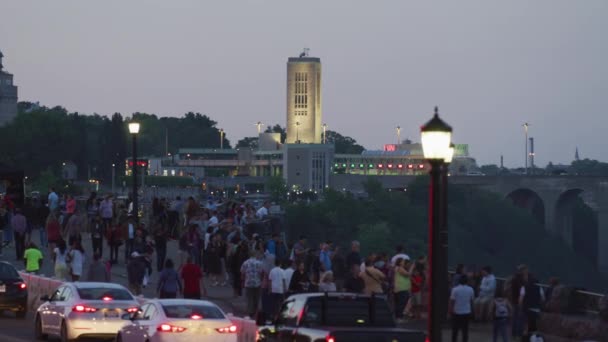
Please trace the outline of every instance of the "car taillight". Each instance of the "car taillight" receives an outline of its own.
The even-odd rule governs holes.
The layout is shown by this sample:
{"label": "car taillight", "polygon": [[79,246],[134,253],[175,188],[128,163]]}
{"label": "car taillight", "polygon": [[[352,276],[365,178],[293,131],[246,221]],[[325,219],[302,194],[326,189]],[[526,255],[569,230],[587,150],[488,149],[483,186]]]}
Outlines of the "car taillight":
{"label": "car taillight", "polygon": [[105,296],[101,299],[104,301],[112,301],[113,298],[108,296]]}
{"label": "car taillight", "polygon": [[215,329],[220,333],[236,333],[237,331],[237,327],[234,325],[232,325],[228,327],[219,328]]}
{"label": "car taillight", "polygon": [[92,307],[90,307],[83,305],[77,305],[72,308],[72,311],[76,312],[85,313],[93,313],[97,311],[97,309]]}
{"label": "car taillight", "polygon": [[194,320],[199,320],[203,318],[201,315],[193,314],[190,318]]}
{"label": "car taillight", "polygon": [[139,309],[136,307],[130,307],[132,308],[128,308],[125,310],[129,313],[134,313],[138,311]]}
{"label": "car taillight", "polygon": [[19,283],[19,289],[24,290],[28,287],[27,286],[26,283]]}
{"label": "car taillight", "polygon": [[169,324],[162,324],[157,327],[157,331],[162,332],[175,332],[180,333],[186,330],[186,328],[175,326],[173,326]]}
{"label": "car taillight", "polygon": [[329,334],[326,338],[326,342],[335,342],[335,338],[330,335]]}

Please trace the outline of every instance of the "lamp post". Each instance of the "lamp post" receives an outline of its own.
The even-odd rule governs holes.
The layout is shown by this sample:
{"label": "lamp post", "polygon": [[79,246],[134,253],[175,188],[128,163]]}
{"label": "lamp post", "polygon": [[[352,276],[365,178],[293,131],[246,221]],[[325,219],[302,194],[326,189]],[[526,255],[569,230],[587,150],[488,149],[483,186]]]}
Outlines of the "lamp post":
{"label": "lamp post", "polygon": [[401,139],[400,141],[400,137],[401,127],[399,126],[396,127],[397,137],[397,145],[400,145]]}
{"label": "lamp post", "polygon": [[132,122],[128,124],[129,131],[132,136],[132,154],[133,164],[132,168],[133,188],[133,213],[136,225],[139,223],[138,212],[138,201],[137,178],[137,167],[138,169],[137,156],[136,139],[140,129],[140,124],[136,122]]}
{"label": "lamp post", "polygon": [[323,130],[323,144],[326,144],[326,136],[327,124],[324,123],[322,126]]}
{"label": "lamp post", "polygon": [[265,125],[259,121],[255,124],[257,128],[258,135],[261,134],[261,127]]}
{"label": "lamp post", "polygon": [[441,178],[442,170],[447,160],[451,161],[452,149],[450,149],[452,128],[439,118],[437,106],[433,118],[421,127],[421,140],[424,157],[431,166],[430,173],[431,179],[429,191],[429,258],[430,276],[429,283],[430,287],[428,315],[428,337],[430,342],[441,342],[441,324],[443,320],[442,308],[446,305],[442,301],[447,296],[447,252],[443,250],[447,247],[447,225],[442,217],[444,212],[442,197],[447,184],[441,184]]}
{"label": "lamp post", "polygon": [[220,134],[220,149],[223,149],[223,142],[224,132],[223,128],[220,128],[219,132]]}
{"label": "lamp post", "polygon": [[115,193],[115,165],[116,164],[112,163],[112,186],[111,184],[112,190],[112,195],[116,194]]}
{"label": "lamp post", "polygon": [[525,173],[527,176],[528,172],[528,131],[529,125],[527,122],[523,124],[525,136]]}

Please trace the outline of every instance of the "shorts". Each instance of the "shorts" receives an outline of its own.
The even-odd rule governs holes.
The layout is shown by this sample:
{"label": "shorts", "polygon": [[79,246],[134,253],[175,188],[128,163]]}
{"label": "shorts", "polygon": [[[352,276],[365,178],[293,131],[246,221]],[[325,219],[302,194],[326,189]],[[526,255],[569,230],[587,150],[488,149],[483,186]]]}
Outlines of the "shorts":
{"label": "shorts", "polygon": [[420,292],[416,292],[415,294],[414,292],[410,298],[410,301],[411,305],[416,306],[422,305],[422,293]]}

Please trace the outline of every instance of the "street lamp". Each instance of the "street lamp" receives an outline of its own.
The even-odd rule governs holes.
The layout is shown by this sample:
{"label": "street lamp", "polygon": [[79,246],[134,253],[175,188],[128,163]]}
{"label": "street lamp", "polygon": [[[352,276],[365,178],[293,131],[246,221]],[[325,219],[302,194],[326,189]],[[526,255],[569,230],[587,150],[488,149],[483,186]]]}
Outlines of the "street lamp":
{"label": "street lamp", "polygon": [[265,125],[259,121],[254,125],[256,125],[258,133],[258,135],[261,134],[261,127]]}
{"label": "street lamp", "polygon": [[137,178],[137,167],[138,169],[137,156],[136,139],[140,129],[140,124],[136,122],[132,122],[128,124],[129,131],[132,136],[132,154],[133,164],[132,168],[133,184],[133,213],[136,225],[139,223],[138,212],[138,201]]}
{"label": "street lamp", "polygon": [[112,163],[112,193],[114,196],[115,192],[115,165],[116,164]]}
{"label": "street lamp", "polygon": [[326,132],[328,125],[324,123],[322,126],[323,130],[323,144],[326,144]]}
{"label": "street lamp", "polygon": [[[429,204],[429,248],[430,286],[428,316],[428,336],[430,342],[441,342],[441,324],[443,320],[443,309],[447,295],[447,225],[443,216],[444,212],[442,196],[447,190],[447,184],[441,184],[441,174],[445,171],[444,167],[447,161],[451,161],[453,154],[453,148],[451,148],[451,141],[452,129],[449,125],[439,118],[437,106],[433,118],[421,127],[421,140],[424,157],[431,166],[430,173],[431,178]],[[446,188],[445,192],[440,188]]]}
{"label": "street lamp", "polygon": [[220,134],[220,149],[223,149],[223,142],[224,132],[223,128],[220,128],[219,132]]}
{"label": "street lamp", "polygon": [[401,141],[400,139],[401,127],[399,126],[396,127],[397,137],[397,145],[400,145]]}

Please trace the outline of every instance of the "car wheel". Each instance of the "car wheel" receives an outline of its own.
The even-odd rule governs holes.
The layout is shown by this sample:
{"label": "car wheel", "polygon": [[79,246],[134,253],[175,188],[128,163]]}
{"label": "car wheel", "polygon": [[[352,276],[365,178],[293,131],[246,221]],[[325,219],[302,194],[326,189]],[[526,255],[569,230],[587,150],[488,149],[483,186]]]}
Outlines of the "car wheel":
{"label": "car wheel", "polygon": [[68,340],[68,335],[67,326],[64,320],[61,325],[60,337],[60,341],[63,342],[69,342],[74,341],[69,339]]}
{"label": "car wheel", "polygon": [[41,319],[39,315],[37,315],[35,321],[35,336],[36,340],[46,340],[48,336],[45,334],[43,334],[42,328],[42,324]]}
{"label": "car wheel", "polygon": [[27,314],[27,310],[20,310],[16,312],[16,317],[19,319],[23,319],[25,318]]}

